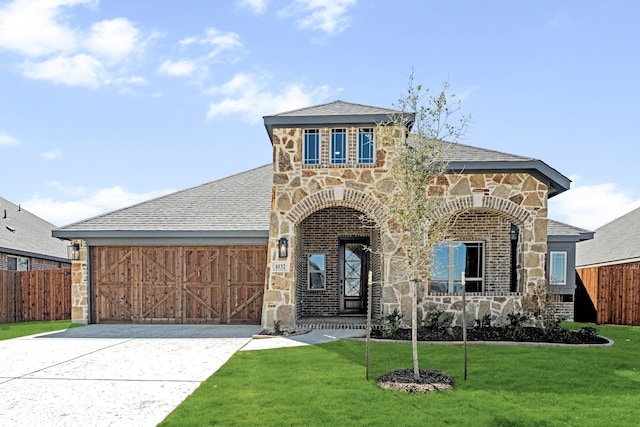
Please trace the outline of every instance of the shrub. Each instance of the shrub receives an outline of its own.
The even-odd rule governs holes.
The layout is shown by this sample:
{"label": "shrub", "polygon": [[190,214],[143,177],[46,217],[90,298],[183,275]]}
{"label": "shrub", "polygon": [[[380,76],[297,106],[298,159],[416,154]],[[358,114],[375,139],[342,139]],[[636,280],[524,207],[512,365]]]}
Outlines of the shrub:
{"label": "shrub", "polygon": [[388,338],[393,337],[398,329],[401,327],[401,320],[404,315],[396,308],[394,308],[393,312],[382,318],[381,323],[382,329],[382,333],[383,337]]}
{"label": "shrub", "polygon": [[518,312],[513,312],[506,315],[509,323],[506,327],[506,331],[508,335],[515,339],[521,338],[525,333],[524,327],[526,323],[529,319],[528,315]]}
{"label": "shrub", "polygon": [[439,309],[435,309],[427,312],[426,317],[426,322],[425,326],[429,328],[438,329],[443,329],[449,327],[452,323],[454,318],[452,313],[447,313],[443,310]]}
{"label": "shrub", "polygon": [[475,323],[474,327],[478,329],[489,328],[491,327],[491,315],[490,313],[486,313],[481,319],[475,319]]}
{"label": "shrub", "polygon": [[578,333],[586,337],[593,338],[599,337],[599,331],[597,328],[586,326],[582,327],[578,330]]}

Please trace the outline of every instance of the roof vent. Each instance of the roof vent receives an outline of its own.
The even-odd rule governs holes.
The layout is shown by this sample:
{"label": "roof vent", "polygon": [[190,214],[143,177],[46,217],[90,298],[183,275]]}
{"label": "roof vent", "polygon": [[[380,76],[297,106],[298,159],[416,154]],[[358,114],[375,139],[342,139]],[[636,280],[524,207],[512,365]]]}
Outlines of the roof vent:
{"label": "roof vent", "polygon": [[6,226],[6,229],[10,231],[11,232],[15,232],[16,230],[16,229],[10,226]]}

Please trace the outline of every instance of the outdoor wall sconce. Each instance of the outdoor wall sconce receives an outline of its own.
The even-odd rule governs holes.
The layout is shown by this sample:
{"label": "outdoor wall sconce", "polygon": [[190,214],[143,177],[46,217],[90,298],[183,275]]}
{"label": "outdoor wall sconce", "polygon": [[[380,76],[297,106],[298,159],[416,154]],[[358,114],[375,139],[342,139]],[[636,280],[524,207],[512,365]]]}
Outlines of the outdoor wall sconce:
{"label": "outdoor wall sconce", "polygon": [[279,239],[278,244],[278,254],[279,258],[287,258],[288,256],[288,242],[287,238],[283,237]]}
{"label": "outdoor wall sconce", "polygon": [[518,227],[514,224],[511,224],[510,235],[511,242],[512,241],[517,241],[518,239],[519,231]]}
{"label": "outdoor wall sconce", "polygon": [[74,260],[79,260],[80,258],[80,244],[76,243],[73,243],[67,247],[68,257],[69,259]]}

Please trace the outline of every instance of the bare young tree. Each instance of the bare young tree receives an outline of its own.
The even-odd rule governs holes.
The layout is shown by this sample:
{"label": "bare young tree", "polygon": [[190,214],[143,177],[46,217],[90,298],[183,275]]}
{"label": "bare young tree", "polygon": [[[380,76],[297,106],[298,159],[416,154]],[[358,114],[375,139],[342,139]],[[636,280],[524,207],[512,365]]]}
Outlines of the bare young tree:
{"label": "bare young tree", "polygon": [[418,290],[423,286],[427,286],[431,274],[432,254],[435,245],[444,241],[452,218],[438,215],[442,200],[430,191],[448,169],[447,151],[465,132],[469,122],[469,117],[460,113],[460,101],[454,94],[448,94],[449,85],[446,81],[437,96],[429,94],[429,90],[414,84],[414,77],[411,73],[406,92],[394,106],[397,112],[390,115],[391,126],[384,126],[385,140],[391,145],[387,151],[387,179],[385,184],[392,189],[381,193],[387,208],[387,221],[382,226],[389,235],[395,236],[398,249],[392,256],[402,268],[402,276],[398,280],[407,281],[411,284],[412,304],[412,341],[414,378],[419,379],[419,368],[417,338],[418,318]]}

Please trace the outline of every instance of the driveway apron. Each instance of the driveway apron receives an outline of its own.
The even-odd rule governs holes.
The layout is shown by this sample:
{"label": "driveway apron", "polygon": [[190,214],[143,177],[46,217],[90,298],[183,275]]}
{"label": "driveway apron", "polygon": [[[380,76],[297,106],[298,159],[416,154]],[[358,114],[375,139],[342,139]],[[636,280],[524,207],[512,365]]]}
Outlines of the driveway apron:
{"label": "driveway apron", "polygon": [[259,330],[258,326],[184,325],[91,325],[60,332],[0,341],[0,426],[110,426],[154,426],[160,422],[207,378],[223,365],[234,353],[244,347]]}

